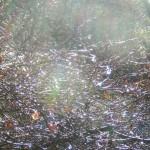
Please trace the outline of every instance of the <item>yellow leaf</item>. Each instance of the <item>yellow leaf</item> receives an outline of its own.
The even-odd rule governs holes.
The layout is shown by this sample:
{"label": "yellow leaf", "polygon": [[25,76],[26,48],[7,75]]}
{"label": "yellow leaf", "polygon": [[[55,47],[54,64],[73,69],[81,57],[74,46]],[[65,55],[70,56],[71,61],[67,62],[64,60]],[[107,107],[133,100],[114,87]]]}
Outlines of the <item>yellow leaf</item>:
{"label": "yellow leaf", "polygon": [[38,120],[39,118],[39,114],[36,110],[32,115],[33,120]]}

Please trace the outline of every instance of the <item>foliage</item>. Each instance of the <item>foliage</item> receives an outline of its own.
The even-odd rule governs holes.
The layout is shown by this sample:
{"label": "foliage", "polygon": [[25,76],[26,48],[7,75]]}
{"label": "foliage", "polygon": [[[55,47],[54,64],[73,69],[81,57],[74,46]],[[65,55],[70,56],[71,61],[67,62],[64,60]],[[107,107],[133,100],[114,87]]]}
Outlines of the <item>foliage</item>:
{"label": "foliage", "polygon": [[0,56],[0,138],[0,145],[1,149],[49,149],[60,150],[69,149],[92,149],[148,149],[150,141],[150,121],[149,111],[150,106],[149,99],[150,95],[149,91],[150,77],[150,40],[149,35],[150,29],[148,13],[143,0],[119,0],[81,0],[79,1],[73,0],[0,0],[0,15],[1,19],[0,34],[1,51]]}

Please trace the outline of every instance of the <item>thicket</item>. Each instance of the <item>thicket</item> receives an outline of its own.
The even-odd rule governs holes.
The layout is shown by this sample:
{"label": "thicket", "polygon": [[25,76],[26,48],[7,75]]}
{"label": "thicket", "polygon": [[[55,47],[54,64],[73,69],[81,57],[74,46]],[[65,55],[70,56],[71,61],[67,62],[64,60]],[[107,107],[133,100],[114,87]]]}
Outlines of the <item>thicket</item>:
{"label": "thicket", "polygon": [[11,0],[0,0],[0,16],[1,20],[0,29],[0,41],[1,45],[0,62],[0,149],[23,149],[78,150],[121,149],[149,149],[150,137],[150,80],[150,34],[149,3],[145,0],[88,0]]}

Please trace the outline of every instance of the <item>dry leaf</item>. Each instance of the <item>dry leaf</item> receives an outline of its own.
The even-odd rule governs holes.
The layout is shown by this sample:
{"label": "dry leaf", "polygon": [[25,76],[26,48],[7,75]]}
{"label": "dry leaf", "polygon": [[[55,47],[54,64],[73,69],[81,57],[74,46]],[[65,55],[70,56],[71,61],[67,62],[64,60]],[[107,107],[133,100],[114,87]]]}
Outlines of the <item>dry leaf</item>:
{"label": "dry leaf", "polygon": [[7,66],[6,65],[5,70],[10,70],[10,68],[11,67]]}
{"label": "dry leaf", "polygon": [[103,97],[104,99],[109,100],[111,97],[106,90],[105,92],[104,90]]}
{"label": "dry leaf", "polygon": [[72,109],[71,106],[65,106],[64,108],[64,112],[69,113],[70,113]]}
{"label": "dry leaf", "polygon": [[125,83],[128,83],[128,80],[126,78]]}
{"label": "dry leaf", "polygon": [[147,68],[150,69],[150,64],[147,64]]}
{"label": "dry leaf", "polygon": [[56,131],[57,130],[57,126],[54,124],[48,124],[49,129],[53,131]]}
{"label": "dry leaf", "polygon": [[6,120],[5,122],[5,126],[9,128],[14,128],[14,124],[12,120],[8,119],[10,120]]}
{"label": "dry leaf", "polygon": [[3,61],[3,57],[4,56],[0,55],[0,63]]}
{"label": "dry leaf", "polygon": [[36,110],[32,115],[33,120],[38,120],[39,118],[39,114]]}

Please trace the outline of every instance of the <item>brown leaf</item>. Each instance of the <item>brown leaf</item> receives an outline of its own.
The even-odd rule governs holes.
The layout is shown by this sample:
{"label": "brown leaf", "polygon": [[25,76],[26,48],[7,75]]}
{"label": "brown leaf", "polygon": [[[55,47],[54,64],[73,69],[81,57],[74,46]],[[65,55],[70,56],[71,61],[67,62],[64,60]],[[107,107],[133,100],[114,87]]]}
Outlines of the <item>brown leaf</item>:
{"label": "brown leaf", "polygon": [[49,129],[53,131],[53,132],[57,130],[57,126],[54,124],[48,124]]}
{"label": "brown leaf", "polygon": [[38,120],[39,118],[39,114],[36,110],[32,115],[33,120]]}
{"label": "brown leaf", "polygon": [[103,97],[104,99],[109,100],[111,97],[106,90],[105,92],[104,90]]}
{"label": "brown leaf", "polygon": [[4,56],[0,55],[0,63],[3,61],[3,57]]}
{"label": "brown leaf", "polygon": [[5,126],[9,128],[14,128],[14,124],[12,120],[9,119],[5,121]]}

